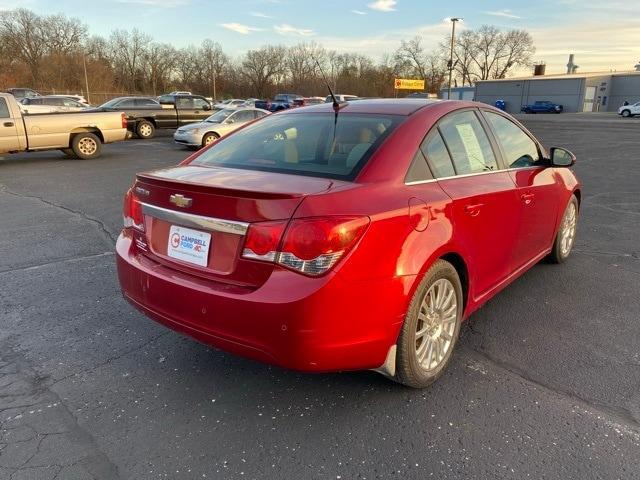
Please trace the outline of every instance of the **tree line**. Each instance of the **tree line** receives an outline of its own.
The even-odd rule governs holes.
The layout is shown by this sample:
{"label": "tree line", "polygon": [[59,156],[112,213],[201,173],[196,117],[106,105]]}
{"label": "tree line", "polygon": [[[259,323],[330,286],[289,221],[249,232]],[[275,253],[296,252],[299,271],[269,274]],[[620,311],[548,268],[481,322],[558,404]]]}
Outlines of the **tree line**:
{"label": "tree line", "polygon": [[[243,56],[235,58],[227,54],[218,42],[206,38],[200,45],[180,48],[158,41],[138,30],[115,30],[107,37],[92,35],[80,20],[62,15],[39,15],[27,9],[0,12],[0,88],[27,86],[45,92],[86,92],[85,69],[90,92],[103,92],[106,97],[122,93],[157,95],[173,90],[187,90],[216,98],[231,97],[269,97],[279,91],[290,91],[305,95],[326,95],[321,69],[334,91],[365,96],[394,97],[393,78],[410,78],[425,79],[425,91],[436,93],[443,85],[448,74],[450,38],[444,38],[441,44],[429,52],[419,36],[401,42],[394,52],[385,54],[377,61],[366,55],[355,53],[340,53],[313,42],[290,46],[268,45],[248,51]],[[522,30],[501,31],[492,26],[483,26],[476,30],[464,30],[457,36],[452,65],[456,85],[469,85],[478,80],[506,77],[514,68],[529,66],[535,49],[530,34]]]}

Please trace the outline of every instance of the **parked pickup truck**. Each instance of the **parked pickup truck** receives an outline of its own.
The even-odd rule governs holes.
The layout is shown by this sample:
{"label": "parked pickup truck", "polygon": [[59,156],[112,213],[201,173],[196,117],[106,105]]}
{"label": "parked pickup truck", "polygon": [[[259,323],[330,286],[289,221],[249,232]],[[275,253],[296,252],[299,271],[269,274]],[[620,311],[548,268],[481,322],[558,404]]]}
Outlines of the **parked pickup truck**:
{"label": "parked pickup truck", "polygon": [[295,101],[297,100],[301,100],[305,98],[300,95],[296,94],[276,94],[273,100],[255,100],[255,108],[267,110],[273,112],[279,111],[290,108],[296,106]]}
{"label": "parked pickup truck", "polygon": [[23,115],[14,97],[10,94],[0,94],[0,154],[58,149],[64,152],[69,157],[85,159],[95,158],[99,156],[102,148],[102,144],[125,140],[128,134],[125,115],[119,112],[89,113],[80,112],[76,113],[28,114]]}
{"label": "parked pickup truck", "polygon": [[96,112],[124,112],[128,123],[128,129],[142,139],[149,139],[155,136],[156,129],[175,129],[181,126],[202,121],[211,115],[211,105],[204,97],[193,95],[177,95],[169,94],[161,96],[157,99],[148,97],[121,97],[113,99],[96,108],[89,110]]}
{"label": "parked pickup truck", "polygon": [[521,106],[521,112],[528,113],[561,113],[563,110],[563,106],[549,101],[536,101],[532,104],[526,105]]}

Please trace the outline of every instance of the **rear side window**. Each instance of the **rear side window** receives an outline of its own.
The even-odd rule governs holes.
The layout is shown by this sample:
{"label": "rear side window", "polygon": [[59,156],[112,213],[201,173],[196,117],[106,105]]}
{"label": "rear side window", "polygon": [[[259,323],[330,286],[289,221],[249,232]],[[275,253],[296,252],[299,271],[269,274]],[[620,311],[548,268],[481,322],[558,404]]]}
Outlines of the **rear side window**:
{"label": "rear side window", "polygon": [[204,108],[209,106],[209,104],[205,99],[199,98],[193,98],[193,107],[197,109],[204,109]]}
{"label": "rear side window", "polygon": [[142,98],[144,99],[135,99],[135,105],[138,107],[157,107],[159,103],[151,99]]}
{"label": "rear side window", "polygon": [[176,108],[181,109],[192,109],[193,107],[193,101],[191,98],[185,97],[177,97],[176,100]]}
{"label": "rear side window", "polygon": [[473,111],[464,111],[446,116],[439,124],[439,128],[452,159],[456,174],[460,175],[477,173],[497,170],[498,166],[490,143],[485,131],[476,115]]}
{"label": "rear side window", "polygon": [[116,104],[116,108],[133,108],[135,105],[135,101],[134,99],[130,99],[128,100],[124,100]]}
{"label": "rear side window", "polygon": [[244,110],[236,113],[232,116],[231,117],[235,123],[246,122],[247,122],[252,120],[256,118],[251,110]]}
{"label": "rear side window", "polygon": [[422,182],[433,178],[430,171],[425,158],[420,148],[416,153],[409,168],[405,178],[405,183],[410,184],[408,183]]}
{"label": "rear side window", "polygon": [[420,147],[427,159],[436,178],[455,176],[455,171],[450,156],[440,134],[436,128],[425,139]]}
{"label": "rear side window", "polygon": [[10,116],[8,108],[8,106],[5,99],[4,98],[0,98],[0,118],[9,118]]}
{"label": "rear side window", "polygon": [[486,111],[485,110],[484,114],[492,128],[499,143],[503,149],[505,163],[511,168],[525,167],[534,165],[540,156],[536,143],[518,126],[514,123],[501,115]]}
{"label": "rear side window", "polygon": [[352,180],[382,142],[405,117],[392,115],[364,114],[342,114],[335,117],[334,113],[298,113],[269,116],[260,121],[225,137],[194,160],[192,164],[197,165],[224,166],[253,170],[272,171],[294,174]]}

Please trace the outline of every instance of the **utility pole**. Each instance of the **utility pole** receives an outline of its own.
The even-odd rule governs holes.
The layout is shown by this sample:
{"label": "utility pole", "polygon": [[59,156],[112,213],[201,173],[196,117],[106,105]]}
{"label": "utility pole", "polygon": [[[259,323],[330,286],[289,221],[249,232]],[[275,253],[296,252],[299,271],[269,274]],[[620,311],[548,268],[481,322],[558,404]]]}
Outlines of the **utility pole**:
{"label": "utility pole", "polygon": [[83,59],[84,75],[85,79],[86,91],[87,95],[86,100],[90,105],[90,99],[89,86],[87,73],[86,64],[86,56],[83,52]]}
{"label": "utility pole", "polygon": [[453,64],[453,53],[455,37],[455,28],[456,22],[463,20],[462,18],[451,17],[450,20],[452,23],[451,46],[450,49],[450,58],[448,64],[449,71],[448,82],[448,100],[452,99],[451,98],[451,91]]}

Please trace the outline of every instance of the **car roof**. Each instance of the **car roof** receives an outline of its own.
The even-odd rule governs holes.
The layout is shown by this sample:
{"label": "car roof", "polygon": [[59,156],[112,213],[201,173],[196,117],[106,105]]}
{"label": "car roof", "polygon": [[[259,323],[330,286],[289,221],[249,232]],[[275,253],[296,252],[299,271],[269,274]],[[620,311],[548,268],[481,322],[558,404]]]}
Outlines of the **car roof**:
{"label": "car roof", "polygon": [[[345,102],[340,104],[340,112],[349,113],[378,114],[409,115],[422,108],[432,104],[439,103],[439,100],[431,99],[412,98],[393,99],[378,99],[360,100],[352,102]],[[321,113],[333,113],[334,111],[332,102],[322,104],[309,106],[302,109],[287,110],[278,114],[293,114],[314,112]]]}

